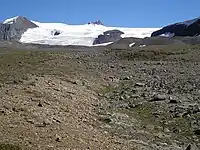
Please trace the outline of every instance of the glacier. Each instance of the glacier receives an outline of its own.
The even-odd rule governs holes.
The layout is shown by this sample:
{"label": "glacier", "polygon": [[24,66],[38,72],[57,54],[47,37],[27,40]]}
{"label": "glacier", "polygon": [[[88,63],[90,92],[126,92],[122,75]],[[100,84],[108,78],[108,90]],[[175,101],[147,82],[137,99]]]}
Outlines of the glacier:
{"label": "glacier", "polygon": [[[115,30],[113,29],[119,30],[126,33],[122,35],[122,38],[127,37],[135,37],[140,38],[149,37],[153,31],[155,31],[159,29],[157,28],[135,28],[115,27],[108,27],[103,25],[91,24],[76,25],[72,25],[61,23],[43,23],[34,21],[30,21],[34,23],[39,27],[35,28],[31,28],[29,29],[24,33],[22,35],[20,42],[25,43],[41,44],[56,45],[74,45],[89,46],[93,46],[94,39],[98,37],[98,35],[103,34],[103,32],[110,30]],[[6,19],[3,23],[7,23],[11,24],[15,21],[17,17],[13,17],[15,18]],[[59,31],[59,35],[54,35],[55,31]],[[106,43],[104,44],[101,45],[106,45]]]}

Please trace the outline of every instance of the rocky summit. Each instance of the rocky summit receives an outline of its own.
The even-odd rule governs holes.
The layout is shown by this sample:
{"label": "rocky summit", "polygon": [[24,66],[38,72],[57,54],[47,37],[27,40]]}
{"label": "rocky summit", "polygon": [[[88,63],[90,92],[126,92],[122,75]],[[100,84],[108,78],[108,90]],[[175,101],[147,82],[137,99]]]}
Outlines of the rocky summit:
{"label": "rocky summit", "polygon": [[21,37],[23,33],[27,31],[30,28],[34,28],[38,27],[37,25],[27,19],[27,18],[20,16],[16,17],[15,18],[4,21],[4,23],[0,23],[0,40],[20,40]]}

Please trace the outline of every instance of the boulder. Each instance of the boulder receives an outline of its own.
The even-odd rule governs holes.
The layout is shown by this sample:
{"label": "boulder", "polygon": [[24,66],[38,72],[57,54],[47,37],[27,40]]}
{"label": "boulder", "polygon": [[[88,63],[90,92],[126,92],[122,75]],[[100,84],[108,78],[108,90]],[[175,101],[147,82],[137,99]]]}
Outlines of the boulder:
{"label": "boulder", "polygon": [[165,95],[155,94],[157,95],[154,95],[152,99],[151,98],[150,102],[160,101],[163,101],[167,99],[167,96]]}
{"label": "boulder", "polygon": [[189,20],[182,22],[177,23],[169,25],[157,31],[153,32],[151,36],[153,37],[154,36],[165,36],[169,37],[176,36],[196,36],[200,35],[200,18],[194,18],[196,19]]}
{"label": "boulder", "polygon": [[120,36],[125,33],[119,30],[109,30],[100,35],[94,40],[93,45],[101,44],[105,43],[112,42],[119,40],[123,37]]}

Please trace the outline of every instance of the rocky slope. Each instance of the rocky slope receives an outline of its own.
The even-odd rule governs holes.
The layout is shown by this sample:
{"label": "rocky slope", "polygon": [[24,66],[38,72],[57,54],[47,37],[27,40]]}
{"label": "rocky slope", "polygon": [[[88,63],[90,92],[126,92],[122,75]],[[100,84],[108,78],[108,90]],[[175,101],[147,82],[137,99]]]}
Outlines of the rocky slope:
{"label": "rocky slope", "polygon": [[0,40],[20,40],[23,33],[27,31],[30,28],[34,28],[38,27],[37,25],[30,21],[26,18],[21,16],[19,16],[12,19],[6,20],[5,19],[4,23],[0,23]]}
{"label": "rocky slope", "polygon": [[153,32],[151,36],[161,36],[159,35],[166,36],[171,36],[169,37],[174,36],[198,36],[200,33],[200,18],[194,18],[196,19],[189,20],[182,22],[177,23],[164,27],[161,29],[157,31]]}
{"label": "rocky slope", "polygon": [[4,47],[0,49],[0,87],[1,91],[0,96],[1,101],[0,106],[0,148],[11,147],[20,149],[41,150],[52,149],[56,150],[65,149],[74,149],[131,150],[198,150],[200,146],[199,142],[200,138],[200,104],[199,100],[200,94],[199,76],[200,72],[200,65],[199,61],[200,49],[199,45],[170,45],[138,47],[130,47],[129,49],[121,50],[112,49],[104,47],[44,47],[36,48],[24,51],[6,48],[6,43]]}
{"label": "rocky slope", "polygon": [[119,49],[117,50],[124,49],[131,49],[131,47],[138,47],[151,46],[155,45],[153,46],[173,45],[195,45],[200,44],[200,36],[190,37],[169,37],[158,36],[154,37],[148,37],[141,39],[143,38],[123,38],[114,42],[111,44],[110,44],[106,46],[112,49]]}

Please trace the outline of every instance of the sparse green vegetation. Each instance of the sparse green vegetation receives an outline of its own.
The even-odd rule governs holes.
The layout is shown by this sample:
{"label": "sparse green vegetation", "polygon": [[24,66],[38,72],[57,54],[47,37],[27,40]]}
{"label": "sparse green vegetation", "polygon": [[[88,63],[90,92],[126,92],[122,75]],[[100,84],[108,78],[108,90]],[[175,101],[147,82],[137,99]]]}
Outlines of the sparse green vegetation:
{"label": "sparse green vegetation", "polygon": [[0,143],[0,150],[22,150],[22,148],[20,146],[11,144]]}
{"label": "sparse green vegetation", "polygon": [[190,122],[187,118],[181,117],[177,118],[175,118],[173,119],[171,124],[167,125],[175,131],[175,132],[178,131],[181,135],[186,136],[190,136],[194,135],[194,134],[191,127]]}
{"label": "sparse green vegetation", "polygon": [[[26,143],[31,147],[37,146],[38,147],[47,148],[42,143],[38,143],[35,139],[36,136],[48,143],[50,138],[51,142],[50,146],[56,146],[60,144],[64,147],[68,146],[62,138],[68,137],[71,143],[77,143],[77,139],[73,138],[79,133],[82,142],[91,141],[91,135],[94,135],[97,141],[110,143],[109,139],[115,138],[121,140],[121,144],[117,145],[126,149],[130,149],[134,147],[126,144],[135,140],[137,144],[144,143],[148,149],[158,145],[165,148],[169,145],[175,147],[182,143],[188,144],[193,143],[198,143],[199,137],[199,86],[199,53],[200,46],[172,46],[149,46],[140,48],[138,47],[120,51],[110,50],[106,52],[96,53],[61,52],[17,51],[6,51],[0,50],[0,86],[2,90],[1,99],[0,115],[4,120],[0,122],[6,127],[1,132],[6,135],[6,140],[14,143],[13,139],[17,139],[23,132],[23,137],[38,144]],[[1,144],[0,148],[9,149],[20,150],[19,146],[7,144]],[[155,95],[162,95],[164,98],[153,99]],[[21,130],[16,130],[15,124],[19,124]],[[24,144],[24,139],[19,139],[20,143]],[[68,136],[70,132],[73,137]],[[92,146],[97,146],[96,142]],[[37,135],[33,132],[37,131]],[[108,140],[104,137],[108,136]]]}
{"label": "sparse green vegetation", "polygon": [[51,59],[51,55],[47,53],[43,52],[39,52],[23,51],[14,51],[16,52],[10,51],[12,52],[6,52],[1,54],[0,61],[0,73],[1,79],[0,77],[0,82],[8,82],[12,83],[13,82],[17,83],[22,79],[26,78],[27,74],[31,74],[32,73],[36,74],[38,73],[42,74],[43,71],[47,71],[49,67],[47,62],[49,59]]}
{"label": "sparse green vegetation", "polygon": [[[184,60],[188,60],[188,59],[192,60],[190,56],[194,53],[195,50],[200,49],[200,46],[195,45],[179,46],[169,45],[171,46],[150,46],[142,48],[135,48],[134,50],[130,51],[122,50],[124,51],[115,51],[116,55],[121,59],[125,59],[131,61],[135,61],[139,60],[146,61],[151,60],[155,61],[166,60],[176,61],[184,58]],[[189,58],[187,58],[188,56]]]}

